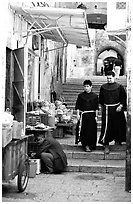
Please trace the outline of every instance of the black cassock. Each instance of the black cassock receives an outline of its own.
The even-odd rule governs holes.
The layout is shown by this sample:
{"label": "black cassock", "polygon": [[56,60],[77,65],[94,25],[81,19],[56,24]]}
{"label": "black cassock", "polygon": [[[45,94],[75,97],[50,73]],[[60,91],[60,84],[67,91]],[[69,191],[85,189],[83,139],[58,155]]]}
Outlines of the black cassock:
{"label": "black cassock", "polygon": [[[105,145],[114,140],[119,143],[127,141],[126,140],[126,121],[124,113],[125,110],[126,112],[126,93],[124,88],[122,85],[115,82],[113,83],[107,83],[101,86],[100,90],[99,99],[99,103],[101,104],[102,108],[102,122],[101,133],[99,141],[99,143],[105,144]],[[122,111],[118,112],[116,112],[116,108],[120,105],[118,104],[122,104],[123,106]]]}
{"label": "black cassock", "polygon": [[[77,99],[75,108],[76,110],[78,109],[83,113],[82,116],[82,122],[80,134],[80,140],[83,147],[84,148],[88,145],[92,150],[96,148],[97,136],[97,125],[95,117],[96,115],[96,110],[98,110],[98,96],[94,93],[92,92],[88,93],[84,91],[85,92],[83,92],[79,94]],[[78,121],[76,128],[76,139],[75,143],[78,143],[79,141],[79,125],[80,121]],[[90,111],[91,112],[86,112],[86,111]]]}

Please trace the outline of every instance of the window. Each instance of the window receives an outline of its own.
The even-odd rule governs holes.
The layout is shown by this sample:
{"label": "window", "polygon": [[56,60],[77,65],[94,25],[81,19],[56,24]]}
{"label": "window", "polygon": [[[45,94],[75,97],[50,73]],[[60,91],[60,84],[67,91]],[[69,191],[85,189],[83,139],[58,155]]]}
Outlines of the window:
{"label": "window", "polygon": [[116,2],[116,9],[126,9],[126,2]]}

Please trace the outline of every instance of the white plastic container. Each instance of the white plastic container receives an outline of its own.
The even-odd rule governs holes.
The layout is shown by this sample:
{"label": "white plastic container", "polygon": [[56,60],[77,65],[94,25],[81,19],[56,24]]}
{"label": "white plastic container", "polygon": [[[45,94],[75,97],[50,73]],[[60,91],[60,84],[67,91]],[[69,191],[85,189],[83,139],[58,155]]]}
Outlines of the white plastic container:
{"label": "white plastic container", "polygon": [[29,165],[30,165],[29,179],[30,178],[34,178],[36,175],[37,167],[37,163],[35,159],[30,159]]}

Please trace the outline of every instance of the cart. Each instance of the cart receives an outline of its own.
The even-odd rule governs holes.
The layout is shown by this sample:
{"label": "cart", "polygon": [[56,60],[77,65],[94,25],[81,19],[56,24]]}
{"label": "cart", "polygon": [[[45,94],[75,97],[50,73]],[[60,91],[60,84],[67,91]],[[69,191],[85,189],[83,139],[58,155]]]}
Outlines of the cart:
{"label": "cart", "polygon": [[29,175],[29,159],[27,153],[28,141],[28,137],[26,136],[19,140],[13,140],[6,146],[2,148],[2,181],[4,182],[8,182],[13,179],[17,176],[17,182],[18,190],[19,192],[23,192],[26,188],[28,183]]}

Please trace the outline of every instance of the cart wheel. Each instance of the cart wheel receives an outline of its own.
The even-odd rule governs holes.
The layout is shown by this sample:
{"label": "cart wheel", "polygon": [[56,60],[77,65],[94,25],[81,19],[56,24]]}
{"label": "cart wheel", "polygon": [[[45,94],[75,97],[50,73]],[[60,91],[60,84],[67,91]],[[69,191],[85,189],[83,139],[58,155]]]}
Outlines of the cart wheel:
{"label": "cart wheel", "polygon": [[26,188],[28,183],[29,177],[29,162],[27,158],[26,160],[22,160],[19,165],[18,174],[18,188],[19,192],[23,192]]}

